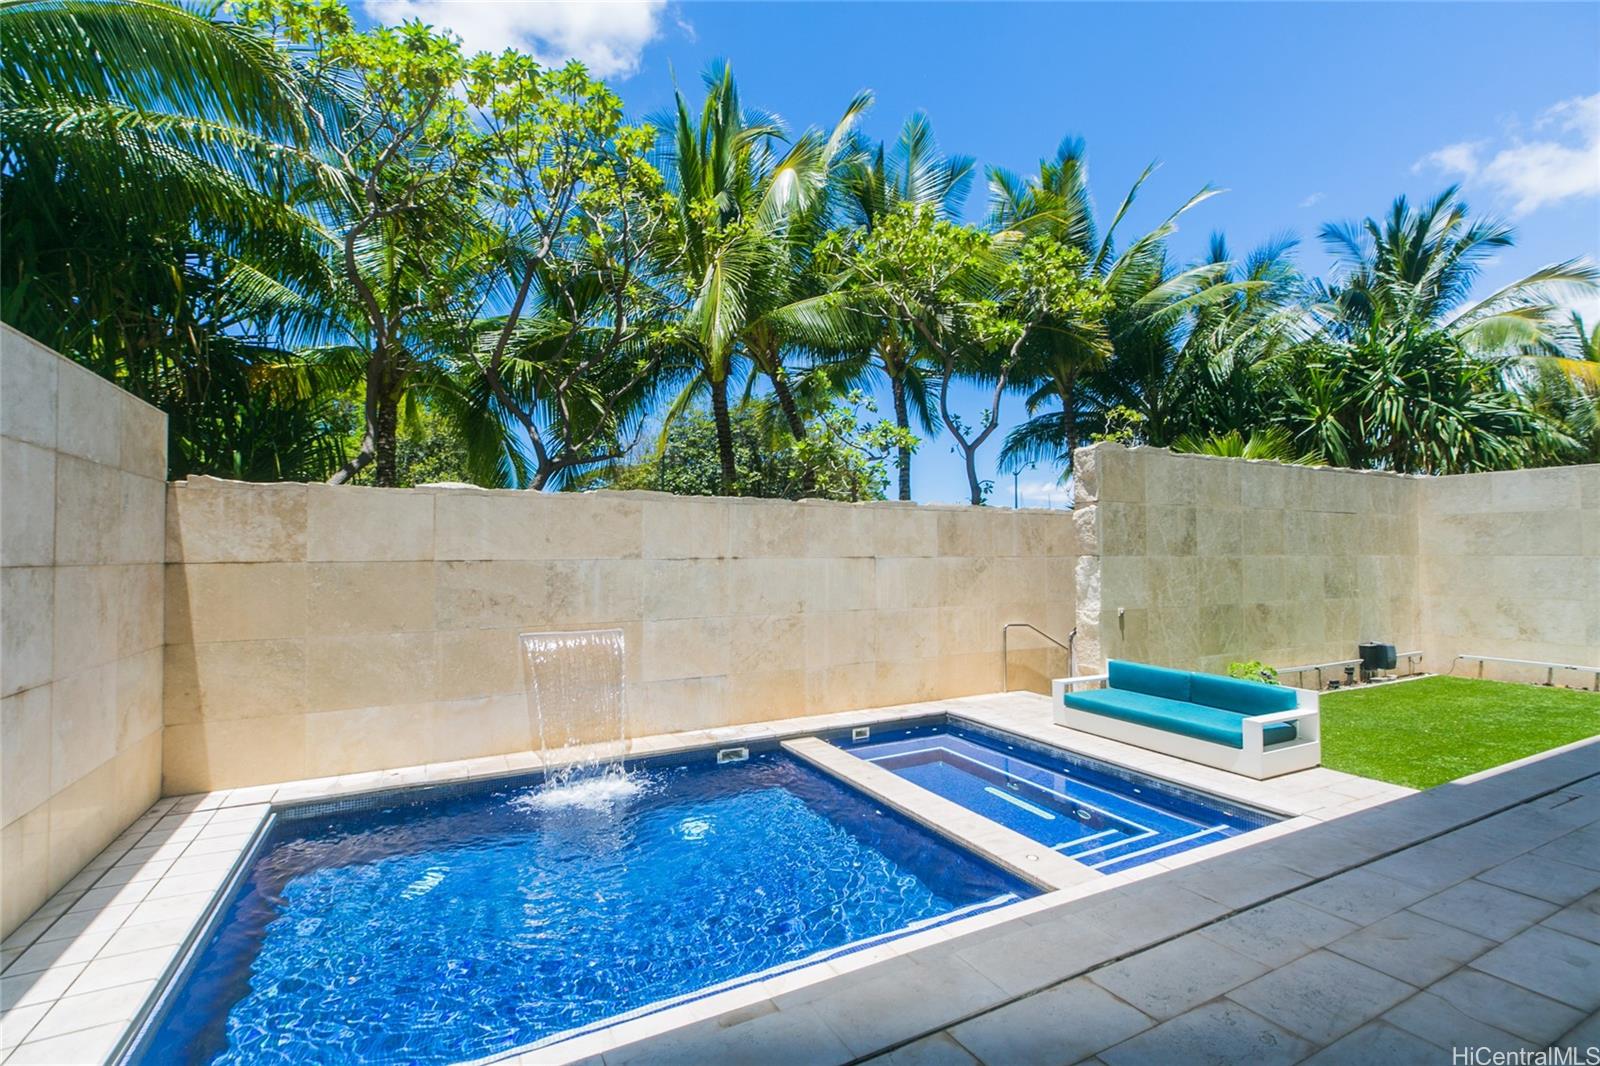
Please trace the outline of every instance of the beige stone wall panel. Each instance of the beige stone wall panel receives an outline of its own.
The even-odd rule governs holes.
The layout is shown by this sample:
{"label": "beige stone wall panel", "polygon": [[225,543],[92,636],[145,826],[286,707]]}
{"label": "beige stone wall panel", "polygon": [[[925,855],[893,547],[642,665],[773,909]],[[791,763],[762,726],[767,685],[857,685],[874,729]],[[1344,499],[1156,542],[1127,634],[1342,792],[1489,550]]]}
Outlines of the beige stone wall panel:
{"label": "beige stone wall panel", "polygon": [[162,757],[166,422],[164,414],[12,329],[0,325],[0,765],[0,935],[14,928],[157,798]]}

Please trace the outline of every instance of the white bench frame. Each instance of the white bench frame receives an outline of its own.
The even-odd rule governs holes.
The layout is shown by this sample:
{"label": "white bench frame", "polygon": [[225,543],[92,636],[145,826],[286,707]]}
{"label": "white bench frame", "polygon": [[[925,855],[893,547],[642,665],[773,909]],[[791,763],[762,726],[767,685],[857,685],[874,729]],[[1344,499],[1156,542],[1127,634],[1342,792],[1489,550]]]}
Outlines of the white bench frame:
{"label": "white bench frame", "polygon": [[[1066,706],[1063,700],[1067,690],[1089,685],[1105,686],[1109,676],[1104,674],[1054,679],[1052,683],[1053,719],[1059,725],[1260,780],[1320,766],[1320,695],[1314,691],[1295,688],[1299,705],[1293,710],[1243,717],[1243,748],[1233,747]],[[1281,722],[1296,722],[1297,739],[1268,746],[1264,742],[1264,727]]]}

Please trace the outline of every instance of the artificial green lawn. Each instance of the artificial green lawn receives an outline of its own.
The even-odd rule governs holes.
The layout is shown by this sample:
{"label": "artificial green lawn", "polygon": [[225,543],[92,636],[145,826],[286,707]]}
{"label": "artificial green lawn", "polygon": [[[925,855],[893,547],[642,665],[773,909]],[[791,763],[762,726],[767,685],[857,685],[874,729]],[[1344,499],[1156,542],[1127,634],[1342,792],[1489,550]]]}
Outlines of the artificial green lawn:
{"label": "artificial green lawn", "polygon": [[1329,768],[1415,788],[1426,788],[1600,733],[1600,693],[1445,676],[1438,676],[1323,694],[1321,702],[1322,761]]}

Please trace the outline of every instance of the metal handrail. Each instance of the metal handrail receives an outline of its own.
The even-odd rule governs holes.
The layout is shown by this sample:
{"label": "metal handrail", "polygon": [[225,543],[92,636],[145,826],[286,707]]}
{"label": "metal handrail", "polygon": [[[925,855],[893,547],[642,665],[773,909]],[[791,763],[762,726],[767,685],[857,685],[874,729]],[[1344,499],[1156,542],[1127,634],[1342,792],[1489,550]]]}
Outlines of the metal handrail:
{"label": "metal handrail", "polygon": [[[1277,668],[1279,675],[1296,674],[1302,683],[1304,673],[1315,671],[1317,676],[1317,690],[1322,690],[1324,682],[1323,670],[1361,666],[1361,659],[1350,659],[1329,661],[1321,663]],[[1424,657],[1424,653],[1420,651],[1397,652],[1397,660],[1405,660],[1407,664],[1407,676],[1414,675],[1416,667],[1416,662]]]}
{"label": "metal handrail", "polygon": [[1454,673],[1454,666],[1457,661],[1477,662],[1478,666],[1477,677],[1482,678],[1485,663],[1490,662],[1527,666],[1546,669],[1547,673],[1546,686],[1553,687],[1555,670],[1572,671],[1582,673],[1594,673],[1595,691],[1600,692],[1600,667],[1565,663],[1469,654],[1457,654],[1450,670]]}
{"label": "metal handrail", "polygon": [[1009,691],[1009,666],[1008,643],[1009,630],[1014,627],[1026,628],[1068,653],[1068,676],[1075,674],[1075,652],[1076,626],[1070,633],[1065,644],[1032,624],[1024,622],[1010,622],[1002,625],[1002,692]]}

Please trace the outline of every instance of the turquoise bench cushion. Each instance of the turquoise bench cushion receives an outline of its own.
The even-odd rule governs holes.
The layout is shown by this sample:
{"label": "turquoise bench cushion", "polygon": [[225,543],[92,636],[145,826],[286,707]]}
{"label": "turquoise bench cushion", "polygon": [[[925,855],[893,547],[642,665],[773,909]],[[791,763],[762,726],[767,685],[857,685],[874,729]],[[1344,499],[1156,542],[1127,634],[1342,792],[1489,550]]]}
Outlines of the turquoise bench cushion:
{"label": "turquoise bench cushion", "polygon": [[1260,715],[1295,709],[1298,705],[1297,695],[1292,688],[1201,673],[1192,674],[1190,701],[1247,715]]}
{"label": "turquoise bench cushion", "polygon": [[[1243,748],[1242,716],[1234,712],[1204,705],[1173,700],[1143,693],[1112,688],[1067,693],[1064,698],[1065,705],[1072,708],[1236,748]],[[1264,728],[1264,743],[1269,745],[1296,739],[1294,723],[1275,723]]]}
{"label": "turquoise bench cushion", "polygon": [[1108,688],[1116,690],[1123,690],[1181,702],[1189,701],[1191,697],[1191,675],[1187,672],[1140,663],[1112,660],[1108,665]]}

